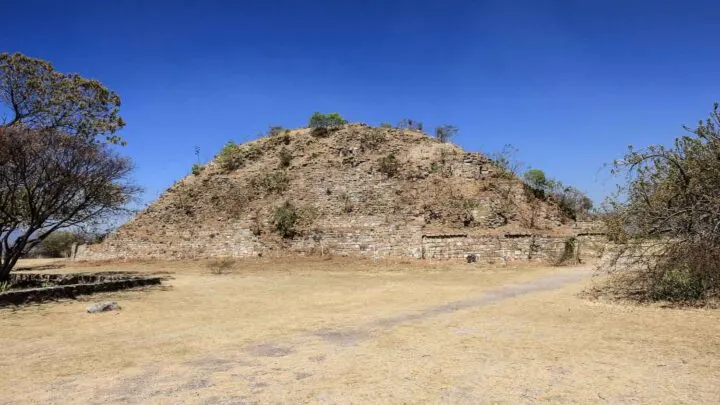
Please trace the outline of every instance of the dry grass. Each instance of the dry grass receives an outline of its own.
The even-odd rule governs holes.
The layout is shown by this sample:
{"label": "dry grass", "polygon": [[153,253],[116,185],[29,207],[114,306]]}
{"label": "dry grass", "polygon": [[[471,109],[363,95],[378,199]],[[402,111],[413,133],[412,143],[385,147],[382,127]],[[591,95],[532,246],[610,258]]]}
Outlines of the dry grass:
{"label": "dry grass", "polygon": [[0,403],[472,403],[720,403],[720,312],[716,310],[680,310],[618,305],[582,300],[575,295],[587,284],[588,275],[577,268],[557,269],[527,266],[489,269],[466,264],[337,260],[262,259],[237,261],[234,272],[218,277],[208,273],[205,262],[69,264],[61,272],[116,270],[173,273],[167,288],[104,294],[89,300],[114,299],[124,307],[121,312],[91,315],[83,312],[87,302],[71,301],[0,310],[0,343],[6,351],[1,359]]}

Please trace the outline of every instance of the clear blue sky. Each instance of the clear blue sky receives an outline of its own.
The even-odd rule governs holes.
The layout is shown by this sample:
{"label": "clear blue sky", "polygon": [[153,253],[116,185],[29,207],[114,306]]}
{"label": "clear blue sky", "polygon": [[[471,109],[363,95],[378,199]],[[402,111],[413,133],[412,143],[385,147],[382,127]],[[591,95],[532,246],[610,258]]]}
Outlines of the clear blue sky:
{"label": "clear blue sky", "polygon": [[427,129],[447,122],[461,128],[457,142],[467,150],[493,152],[509,142],[520,149],[520,160],[584,191],[598,202],[612,189],[612,181],[597,173],[601,166],[622,154],[628,144],[667,143],[681,132],[681,124],[692,124],[705,117],[720,94],[720,1],[590,1],[474,1],[470,0],[402,1],[359,0],[229,1],[1,1],[0,51],[17,51],[53,62],[57,69],[99,79],[122,96],[122,113],[128,124],[121,134],[130,142],[123,152],[135,158],[137,182],[146,188],[145,200],[152,200],[170,184],[190,172],[196,144],[204,161],[212,157],[228,139],[245,142],[272,125],[303,127],[312,111],[338,111],[349,119],[375,125],[383,121],[396,122],[406,117],[423,121]]}

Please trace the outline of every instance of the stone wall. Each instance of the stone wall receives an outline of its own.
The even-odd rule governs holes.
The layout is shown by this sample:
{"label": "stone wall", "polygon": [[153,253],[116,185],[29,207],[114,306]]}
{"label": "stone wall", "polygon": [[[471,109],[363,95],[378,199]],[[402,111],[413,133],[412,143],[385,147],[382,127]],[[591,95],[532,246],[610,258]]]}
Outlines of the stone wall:
{"label": "stone wall", "polygon": [[[242,229],[214,232],[212,236],[203,234],[195,238],[176,238],[158,243],[152,240],[123,240],[112,236],[101,245],[79,245],[75,259],[81,260],[100,260],[145,258],[166,259],[186,259],[220,257],[244,257],[280,255],[286,252],[303,255],[326,254],[375,258],[390,257],[405,257],[421,259],[463,259],[472,254],[484,262],[537,261],[552,262],[562,255],[565,248],[565,242],[570,236],[548,236],[525,234],[483,235],[453,234],[424,234],[421,226],[380,226],[373,228],[354,227],[325,229],[306,236],[287,241],[285,246],[279,248],[275,245],[266,245],[248,229]],[[600,257],[606,238],[600,234],[580,234],[574,236],[579,243],[580,255],[583,259]]]}

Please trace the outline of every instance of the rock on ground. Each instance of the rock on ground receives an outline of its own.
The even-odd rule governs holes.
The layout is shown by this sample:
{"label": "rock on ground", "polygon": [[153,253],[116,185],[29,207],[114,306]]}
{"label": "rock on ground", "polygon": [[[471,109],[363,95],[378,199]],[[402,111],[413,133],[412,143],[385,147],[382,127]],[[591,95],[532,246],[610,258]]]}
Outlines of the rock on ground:
{"label": "rock on ground", "polygon": [[102,302],[96,303],[87,307],[87,312],[90,313],[104,312],[108,311],[119,310],[122,308],[116,302],[112,301],[106,301]]}

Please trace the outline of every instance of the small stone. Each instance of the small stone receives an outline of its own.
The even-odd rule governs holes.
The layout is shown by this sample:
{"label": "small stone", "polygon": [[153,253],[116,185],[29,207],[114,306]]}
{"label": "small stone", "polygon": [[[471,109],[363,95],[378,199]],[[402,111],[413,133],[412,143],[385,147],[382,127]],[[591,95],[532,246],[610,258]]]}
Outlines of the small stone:
{"label": "small stone", "polygon": [[112,301],[106,301],[102,302],[96,303],[87,307],[87,313],[94,313],[110,311],[119,310],[122,308],[116,302]]}

